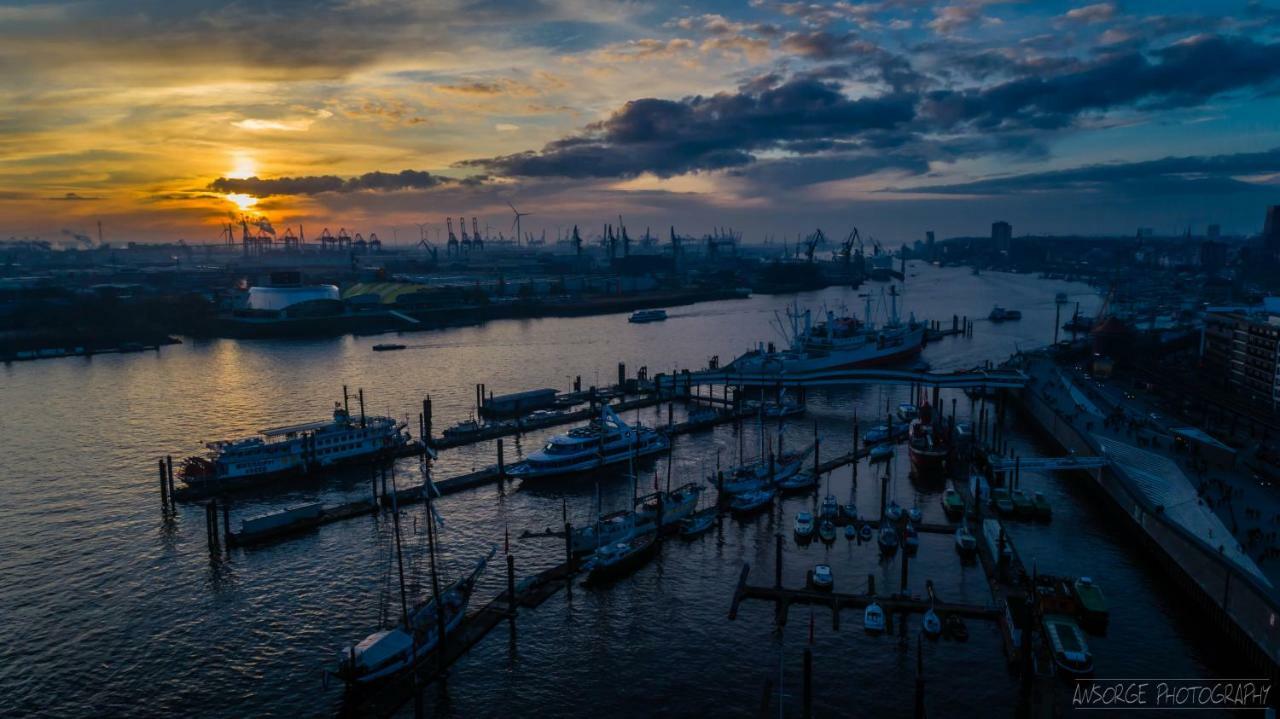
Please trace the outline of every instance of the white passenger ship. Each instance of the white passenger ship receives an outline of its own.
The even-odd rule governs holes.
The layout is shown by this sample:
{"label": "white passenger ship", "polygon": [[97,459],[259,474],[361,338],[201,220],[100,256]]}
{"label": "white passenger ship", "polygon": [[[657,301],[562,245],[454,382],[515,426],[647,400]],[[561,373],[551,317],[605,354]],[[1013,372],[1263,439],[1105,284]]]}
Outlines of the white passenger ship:
{"label": "white passenger ship", "polygon": [[627,425],[610,407],[604,406],[601,418],[552,438],[543,449],[531,453],[526,459],[507,470],[510,476],[525,478],[538,478],[565,475],[592,470],[665,451],[670,446],[667,438],[653,429],[640,425]]}
{"label": "white passenger ship", "polygon": [[181,476],[189,486],[219,481],[229,483],[303,473],[338,464],[362,461],[393,453],[411,442],[405,424],[390,417],[374,416],[353,418],[342,404],[336,402],[332,420],[260,430],[258,436],[207,443],[208,454],[186,458]]}

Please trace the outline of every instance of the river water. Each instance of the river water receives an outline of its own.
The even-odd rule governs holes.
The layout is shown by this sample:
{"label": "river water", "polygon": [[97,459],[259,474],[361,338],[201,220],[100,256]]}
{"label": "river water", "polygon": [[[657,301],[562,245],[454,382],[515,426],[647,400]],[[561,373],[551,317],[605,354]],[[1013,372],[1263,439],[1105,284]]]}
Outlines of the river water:
{"label": "river water", "polygon": [[[501,321],[480,326],[404,335],[405,352],[371,353],[387,336],[283,341],[192,341],[153,353],[17,363],[0,367],[0,714],[68,716],[315,716],[337,712],[342,690],[322,683],[322,671],[343,644],[365,636],[397,608],[388,518],[361,517],[211,562],[205,543],[202,506],[184,504],[173,522],[162,521],[155,471],[156,456],[194,453],[202,442],[325,417],[344,386],[363,387],[369,412],[415,418],[427,393],[434,399],[436,431],[469,415],[477,381],[497,393],[547,386],[567,390],[576,374],[588,385],[614,382],[618,361],[655,372],[702,367],[713,354],[726,361],[757,342],[779,339],[770,325],[788,304],[862,311],[856,291],[836,288],[793,296],[767,296],[673,308],[667,322],[632,326],[624,315]],[[454,667],[447,687],[426,692],[431,716],[739,715],[757,711],[765,682],[774,683],[773,708],[799,715],[801,654],[812,624],[817,714],[901,715],[911,710],[916,642],[862,634],[859,614],[847,611],[837,632],[829,614],[795,607],[784,631],[774,629],[772,605],[746,602],[734,622],[726,614],[742,562],[751,562],[753,582],[772,581],[774,533],[786,534],[785,582],[798,587],[814,562],[831,563],[839,590],[859,591],[872,573],[879,588],[898,586],[898,559],[881,562],[873,545],[796,546],[790,531],[794,513],[814,508],[812,498],[795,498],[745,523],[730,518],[698,541],[670,541],[651,564],[605,589],[575,587],[520,615],[514,633],[503,623]],[[1200,630],[1200,621],[1080,481],[1026,474],[1022,482],[1055,502],[1051,525],[1013,525],[1011,533],[1025,562],[1045,572],[1092,575],[1105,589],[1113,608],[1109,636],[1092,640],[1099,677],[1189,677],[1234,675],[1225,645]],[[1065,291],[1089,313],[1099,300],[1086,285],[917,265],[909,269],[904,305],[918,317],[950,322],[953,314],[984,318],[994,304],[1022,310],[1023,320],[995,325],[979,318],[972,338],[947,338],[926,348],[923,356],[936,370],[969,367],[1053,340],[1055,292]],[[442,499],[442,571],[451,579],[510,531],[519,575],[526,576],[560,562],[563,545],[552,539],[515,539],[521,531],[559,526],[563,506],[576,524],[594,512],[595,484],[587,482],[482,487]],[[927,701],[937,715],[1011,714],[1018,687],[1005,668],[995,625],[970,620],[970,642],[924,643]],[[825,457],[850,450],[854,410],[864,419],[909,398],[907,387],[865,387],[809,392],[809,415],[785,428],[788,446],[798,447],[819,428]],[[931,579],[943,599],[985,603],[989,595],[980,569],[960,566],[947,535],[925,535],[909,574],[913,593]],[[242,500],[231,519],[303,501],[346,501],[368,496],[367,473],[356,471]],[[739,453],[734,426],[677,438],[671,471],[675,485],[692,480]],[[905,507],[918,502],[929,520],[940,520],[939,487],[917,487],[899,455],[889,490]],[[852,492],[868,517],[879,507],[879,484],[864,463],[855,490],[850,467],[831,474],[829,488],[844,501]],[[422,506],[403,512],[411,590],[427,586],[423,557]],[[439,479],[494,462],[493,442],[443,452],[434,469]],[[619,476],[600,483],[605,509],[625,506],[631,484]],[[500,555],[476,591],[479,604],[506,588]],[[1037,452],[1037,440],[1014,425],[1009,435],[1020,454]],[[421,482],[419,461],[405,458],[396,467],[401,483]],[[643,486],[667,471],[661,459],[639,470]],[[530,451],[553,431],[521,437],[515,451]],[[665,420],[665,409],[635,413],[651,425]],[[760,438],[748,423],[742,441],[750,453]],[[959,394],[958,413],[967,416],[970,402]]]}

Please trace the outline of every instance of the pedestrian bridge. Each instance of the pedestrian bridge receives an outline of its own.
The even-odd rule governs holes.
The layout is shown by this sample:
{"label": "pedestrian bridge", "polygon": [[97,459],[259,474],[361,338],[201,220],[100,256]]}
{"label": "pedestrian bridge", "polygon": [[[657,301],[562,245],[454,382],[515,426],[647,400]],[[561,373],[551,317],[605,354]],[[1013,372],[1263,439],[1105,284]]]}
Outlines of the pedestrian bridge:
{"label": "pedestrian bridge", "polygon": [[1016,458],[994,457],[990,458],[990,465],[993,471],[1012,471],[1016,469],[1034,471],[1067,471],[1085,469],[1095,469],[1103,467],[1109,464],[1110,460],[1105,457],[1072,455],[1064,457],[1020,457]]}
{"label": "pedestrian bridge", "polygon": [[654,383],[658,390],[688,391],[694,386],[717,385],[786,389],[870,384],[897,384],[944,388],[1020,389],[1028,382],[1027,374],[1015,369],[975,369],[942,373],[922,370],[871,368],[839,369],[808,372],[777,372],[737,370],[730,368],[654,376]]}

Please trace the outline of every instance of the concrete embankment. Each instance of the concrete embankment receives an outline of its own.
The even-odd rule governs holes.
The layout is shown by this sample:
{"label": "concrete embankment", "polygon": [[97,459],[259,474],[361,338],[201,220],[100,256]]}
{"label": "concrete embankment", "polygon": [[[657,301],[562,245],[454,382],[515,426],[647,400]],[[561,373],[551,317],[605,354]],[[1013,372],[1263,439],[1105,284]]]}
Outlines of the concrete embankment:
{"label": "concrete embankment", "polygon": [[[1231,560],[1223,548],[1223,542],[1236,543],[1235,538],[1199,536],[1167,515],[1164,506],[1154,502],[1125,467],[1113,462],[1101,469],[1088,472],[1096,485],[1128,519],[1134,533],[1174,580],[1202,609],[1209,624],[1229,638],[1250,661],[1274,680],[1280,677],[1280,609],[1275,590],[1268,582]],[[1104,454],[1098,438],[1088,430],[1084,420],[1060,413],[1046,397],[1044,387],[1052,375],[1031,368],[1032,380],[1025,390],[1010,393],[1025,418],[1064,448],[1082,456],[1100,456]]]}

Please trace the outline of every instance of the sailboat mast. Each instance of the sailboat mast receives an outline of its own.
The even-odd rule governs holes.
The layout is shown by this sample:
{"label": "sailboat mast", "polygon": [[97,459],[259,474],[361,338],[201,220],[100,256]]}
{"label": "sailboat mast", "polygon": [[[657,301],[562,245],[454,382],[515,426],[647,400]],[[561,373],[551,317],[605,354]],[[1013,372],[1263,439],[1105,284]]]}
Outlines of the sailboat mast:
{"label": "sailboat mast", "polygon": [[402,621],[406,631],[412,633],[412,628],[410,627],[407,609],[407,598],[399,522],[399,515],[394,473],[392,472],[391,482],[392,486],[393,524],[400,588],[400,595],[402,606]]}
{"label": "sailboat mast", "polygon": [[437,623],[437,656],[443,656],[443,651],[445,640],[445,605],[444,598],[441,593],[436,557],[435,526],[432,492],[428,491],[426,495],[428,546],[433,596],[435,600]]}

